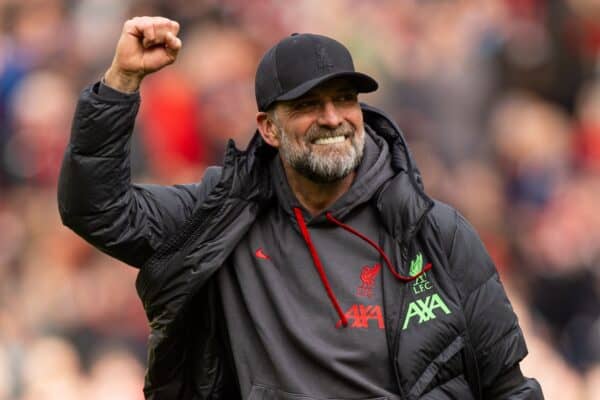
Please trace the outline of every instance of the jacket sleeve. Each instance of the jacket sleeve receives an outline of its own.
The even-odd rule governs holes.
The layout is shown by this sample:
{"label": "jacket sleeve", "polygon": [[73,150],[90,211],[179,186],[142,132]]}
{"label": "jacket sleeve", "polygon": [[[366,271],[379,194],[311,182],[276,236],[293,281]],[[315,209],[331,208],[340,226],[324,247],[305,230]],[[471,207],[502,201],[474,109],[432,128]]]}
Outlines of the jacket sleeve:
{"label": "jacket sleeve", "polygon": [[210,186],[215,184],[218,171],[209,168],[203,183],[171,186],[147,185],[136,185],[131,183],[130,168],[130,139],[140,101],[139,93],[117,96],[98,95],[98,83],[85,89],[81,94],[74,116],[70,141],[64,156],[58,187],[58,200],[59,210],[63,223],[100,250],[133,266],[140,267],[158,248],[166,237],[174,233],[185,220],[190,217],[196,204],[207,194]]}
{"label": "jacket sleeve", "polygon": [[468,337],[475,351],[483,398],[488,399],[510,399],[514,400],[543,399],[541,388],[535,379],[524,378],[517,365],[527,354],[526,344],[516,316],[508,299],[495,267],[484,246],[472,226],[456,212],[456,229],[452,242],[450,254],[450,263],[455,279],[463,296],[462,300],[468,329]]}

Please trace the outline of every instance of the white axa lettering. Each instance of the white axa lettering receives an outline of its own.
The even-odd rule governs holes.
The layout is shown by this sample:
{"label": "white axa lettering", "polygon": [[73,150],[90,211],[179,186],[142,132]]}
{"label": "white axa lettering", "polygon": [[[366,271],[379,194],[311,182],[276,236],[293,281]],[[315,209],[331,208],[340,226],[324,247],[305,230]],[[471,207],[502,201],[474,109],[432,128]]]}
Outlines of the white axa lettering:
{"label": "white axa lettering", "polygon": [[423,299],[419,299],[409,304],[407,312],[402,329],[406,330],[412,318],[416,316],[419,316],[418,324],[420,324],[436,318],[434,311],[439,308],[446,314],[451,314],[450,310],[439,295],[440,294],[435,293]]}

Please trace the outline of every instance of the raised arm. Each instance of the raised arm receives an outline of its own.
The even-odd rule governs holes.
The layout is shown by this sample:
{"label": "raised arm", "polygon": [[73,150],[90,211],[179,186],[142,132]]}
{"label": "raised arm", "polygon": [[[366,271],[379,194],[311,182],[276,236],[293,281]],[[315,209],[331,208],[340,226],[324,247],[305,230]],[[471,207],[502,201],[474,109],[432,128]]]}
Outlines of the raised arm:
{"label": "raised arm", "polygon": [[60,176],[58,192],[59,210],[63,223],[99,249],[131,265],[140,266],[155,252],[167,236],[172,234],[192,213],[194,208],[217,179],[218,170],[210,169],[202,184],[170,186],[144,185],[132,185],[130,178],[129,143],[140,101],[138,89],[143,77],[174,62],[182,42],[176,37],[180,25],[162,17],[140,17],[125,22],[112,64],[107,72],[103,83],[97,83],[85,89],[82,93],[77,106],[73,122],[70,142],[66,150]]}

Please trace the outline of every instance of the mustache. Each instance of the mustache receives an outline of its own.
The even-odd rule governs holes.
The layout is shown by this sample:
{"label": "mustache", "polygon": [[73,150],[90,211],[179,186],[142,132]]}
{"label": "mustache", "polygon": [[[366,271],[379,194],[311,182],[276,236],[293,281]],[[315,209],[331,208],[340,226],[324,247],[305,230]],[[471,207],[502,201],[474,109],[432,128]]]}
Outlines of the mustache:
{"label": "mustache", "polygon": [[340,126],[333,129],[324,128],[314,124],[308,129],[306,136],[306,141],[312,142],[318,139],[330,138],[331,137],[342,136],[349,137],[354,135],[356,131],[352,125],[347,122],[343,122]]}

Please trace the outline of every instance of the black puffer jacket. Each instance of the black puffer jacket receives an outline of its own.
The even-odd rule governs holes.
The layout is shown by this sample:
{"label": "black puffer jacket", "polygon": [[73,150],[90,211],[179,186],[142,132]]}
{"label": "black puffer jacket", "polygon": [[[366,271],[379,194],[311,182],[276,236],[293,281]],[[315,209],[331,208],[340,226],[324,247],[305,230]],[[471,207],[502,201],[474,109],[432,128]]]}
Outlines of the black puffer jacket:
{"label": "black puffer jacket", "polygon": [[[132,185],[130,181],[129,140],[139,104],[139,95],[105,98],[97,94],[98,84],[84,90],[77,106],[70,143],[65,154],[59,186],[59,208],[64,223],[99,249],[140,269],[136,285],[151,326],[145,392],[148,399],[231,399],[240,398],[216,288],[213,277],[251,225],[263,207],[268,207],[274,198],[267,170],[269,160],[277,154],[256,135],[245,152],[240,152],[229,142],[223,168],[208,168],[202,183],[176,186]],[[363,104],[365,123],[388,141],[396,176],[372,200],[386,229],[398,240],[404,264],[398,267],[404,275],[409,274],[410,261],[416,259],[433,266],[424,281],[407,283],[401,290],[384,278],[384,306],[390,356],[401,397],[408,399],[470,399],[479,398],[542,399],[541,389],[535,380],[523,378],[517,365],[527,352],[522,334],[494,267],[475,232],[455,210],[431,199],[423,192],[419,175],[399,130],[384,114]],[[437,306],[433,292],[423,293],[423,287],[433,287],[445,307]]]}

